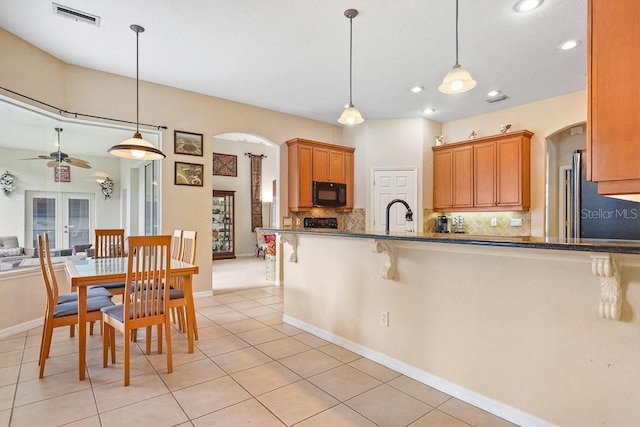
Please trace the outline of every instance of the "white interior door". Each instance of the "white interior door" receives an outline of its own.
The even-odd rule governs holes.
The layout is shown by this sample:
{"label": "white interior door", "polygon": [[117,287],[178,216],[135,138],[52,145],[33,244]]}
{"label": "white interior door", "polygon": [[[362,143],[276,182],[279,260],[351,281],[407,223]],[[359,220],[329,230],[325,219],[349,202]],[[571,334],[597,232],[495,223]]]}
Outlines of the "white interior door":
{"label": "white interior door", "polygon": [[[407,202],[414,213],[412,229],[416,230],[416,226],[418,219],[417,204],[417,172],[415,168],[379,169],[374,168],[372,173],[373,177],[372,187],[373,191],[373,229],[377,231],[384,231],[385,227],[386,208],[389,202],[395,199],[401,199]],[[400,203],[396,203],[392,207],[389,213],[389,231],[401,232],[407,229],[408,225],[405,219],[406,209],[404,205]]]}

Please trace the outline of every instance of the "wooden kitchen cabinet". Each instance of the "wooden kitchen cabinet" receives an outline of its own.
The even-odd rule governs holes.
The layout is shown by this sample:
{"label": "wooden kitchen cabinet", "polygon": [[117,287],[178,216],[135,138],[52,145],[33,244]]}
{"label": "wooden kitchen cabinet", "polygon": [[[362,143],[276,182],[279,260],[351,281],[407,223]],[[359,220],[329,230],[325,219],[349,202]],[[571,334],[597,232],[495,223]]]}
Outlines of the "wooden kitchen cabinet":
{"label": "wooden kitchen cabinet", "polygon": [[463,146],[461,147],[452,147],[442,150],[434,151],[434,182],[439,184],[434,186],[434,210],[460,210],[473,207],[473,148],[469,146]]}
{"label": "wooden kitchen cabinet", "polygon": [[345,183],[346,181],[345,168],[345,151],[341,149],[332,149],[314,146],[313,149],[313,180],[316,181],[328,182]]}
{"label": "wooden kitchen cabinet", "polygon": [[511,210],[528,210],[530,203],[530,139],[533,134],[528,131],[520,131],[441,146],[433,147],[434,161],[434,211],[488,211]]}
{"label": "wooden kitchen cabinet", "polygon": [[640,157],[640,145],[637,140],[637,124],[640,119],[640,99],[637,89],[640,85],[640,73],[637,68],[640,63],[640,32],[638,28],[638,20],[640,16],[640,2],[636,0],[588,0],[588,56],[587,60],[588,88],[587,151],[588,156],[587,178],[598,183],[598,192],[603,195],[624,194],[640,194],[640,169],[637,162]]}
{"label": "wooden kitchen cabinet", "polygon": [[353,211],[354,191],[354,147],[341,146],[299,138],[295,138],[286,142],[288,146],[289,212],[300,212],[309,211],[312,207],[312,181],[320,181],[342,183],[347,184],[347,204],[343,207],[336,208],[336,212],[349,212]]}

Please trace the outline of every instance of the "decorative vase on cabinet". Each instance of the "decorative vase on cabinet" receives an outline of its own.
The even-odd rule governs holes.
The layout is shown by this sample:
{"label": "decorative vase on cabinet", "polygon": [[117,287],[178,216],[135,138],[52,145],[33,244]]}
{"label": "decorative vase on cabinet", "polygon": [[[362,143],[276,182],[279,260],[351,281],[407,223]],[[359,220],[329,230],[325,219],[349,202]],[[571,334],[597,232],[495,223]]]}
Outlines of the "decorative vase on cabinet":
{"label": "decorative vase on cabinet", "polygon": [[228,259],[235,258],[235,234],[234,230],[235,222],[234,216],[235,212],[234,200],[235,196],[235,191],[213,190],[212,211],[212,249],[213,259]]}

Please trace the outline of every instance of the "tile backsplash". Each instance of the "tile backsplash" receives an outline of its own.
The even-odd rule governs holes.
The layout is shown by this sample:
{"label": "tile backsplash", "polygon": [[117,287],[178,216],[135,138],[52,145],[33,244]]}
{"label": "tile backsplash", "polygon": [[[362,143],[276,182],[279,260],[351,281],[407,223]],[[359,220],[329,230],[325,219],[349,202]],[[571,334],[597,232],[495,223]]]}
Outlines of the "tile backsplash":
{"label": "tile backsplash", "polygon": [[[475,235],[516,236],[530,236],[531,232],[531,214],[527,211],[509,211],[507,212],[467,212],[445,213],[448,218],[449,227],[452,233],[454,230],[454,220],[459,217],[463,219],[465,233]],[[423,229],[424,233],[432,233],[436,232],[437,224],[437,218],[443,214],[432,210],[425,209]],[[511,226],[512,219],[522,219],[522,226]],[[492,219],[495,219],[495,226],[492,226]]]}
{"label": "tile backsplash", "polygon": [[351,213],[344,213],[336,212],[334,208],[328,208],[316,207],[307,212],[289,212],[289,216],[292,220],[292,225],[294,228],[298,227],[302,227],[302,222],[305,217],[335,217],[338,221],[338,228],[342,230],[355,231],[365,231],[365,208],[354,208]]}
{"label": "tile backsplash", "polygon": [[[446,213],[451,231],[453,232],[453,220],[458,217],[463,218],[465,233],[475,235],[514,236],[529,236],[531,232],[531,215],[529,211],[523,212],[468,212]],[[307,212],[289,212],[293,228],[301,227],[304,217],[337,217],[339,229],[351,231],[365,231],[366,219],[365,208],[354,208],[351,213],[338,213],[332,208],[313,208]],[[426,208],[423,217],[423,233],[436,233],[437,218],[443,214]],[[511,226],[511,219],[522,219],[522,226]],[[494,218],[496,226],[491,225]]]}

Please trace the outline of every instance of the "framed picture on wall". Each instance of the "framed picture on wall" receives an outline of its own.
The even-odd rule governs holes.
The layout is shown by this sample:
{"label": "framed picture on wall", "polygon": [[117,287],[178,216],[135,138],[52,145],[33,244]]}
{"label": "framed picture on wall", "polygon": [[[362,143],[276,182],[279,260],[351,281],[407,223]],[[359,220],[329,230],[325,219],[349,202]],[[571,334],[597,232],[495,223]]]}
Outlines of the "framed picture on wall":
{"label": "framed picture on wall", "polygon": [[198,186],[203,187],[203,172],[204,166],[201,164],[196,164],[179,162],[175,162],[175,185]]}
{"label": "framed picture on wall", "polygon": [[235,155],[222,154],[218,153],[213,153],[213,175],[229,176],[233,177],[237,177],[237,156]]}
{"label": "framed picture on wall", "polygon": [[70,179],[70,166],[56,166],[52,169],[54,169],[54,181],[57,182],[71,182]]}
{"label": "framed picture on wall", "polygon": [[187,132],[175,130],[174,133],[174,153],[179,154],[197,156],[203,156],[203,135],[201,134]]}

